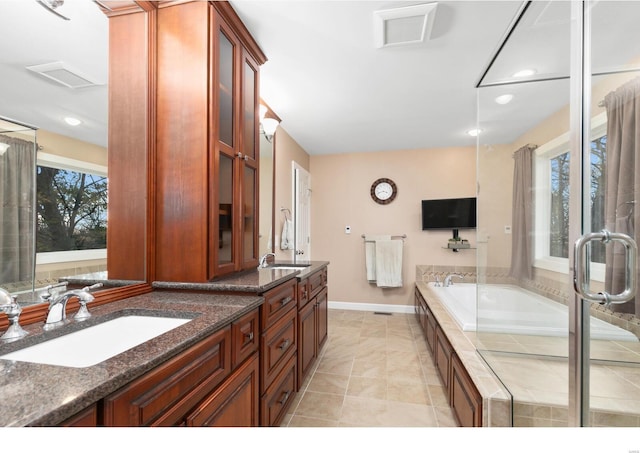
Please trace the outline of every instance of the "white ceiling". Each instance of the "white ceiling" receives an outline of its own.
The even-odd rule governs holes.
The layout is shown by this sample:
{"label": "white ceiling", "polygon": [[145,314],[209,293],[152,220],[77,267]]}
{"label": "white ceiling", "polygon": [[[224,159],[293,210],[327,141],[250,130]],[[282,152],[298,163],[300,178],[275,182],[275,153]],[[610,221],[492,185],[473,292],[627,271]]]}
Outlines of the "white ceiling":
{"label": "white ceiling", "polygon": [[[374,40],[374,11],[426,2],[382,1],[236,0],[231,3],[268,58],[261,70],[261,96],[282,119],[282,127],[310,154],[380,151],[475,145],[475,139],[465,134],[477,121],[476,84],[520,6],[522,1],[438,1],[430,41],[416,45],[377,49]],[[34,0],[1,0],[0,8],[0,115],[97,144],[107,145],[107,101],[108,21],[92,0],[66,0],[60,10],[72,19],[65,21],[48,12]],[[537,33],[531,41],[536,51],[569,48],[558,45],[558,37],[549,30],[567,30],[567,23],[559,24],[556,18],[566,16],[567,2],[534,2],[537,9],[525,33]],[[96,87],[73,89],[63,87],[26,70],[25,66],[62,60],[76,70],[106,83]],[[521,93],[528,103],[525,116],[512,116],[519,126],[500,128],[512,135],[495,135],[493,143],[513,140],[519,132],[557,107],[547,98],[545,103],[530,94]],[[510,52],[501,62],[508,61],[510,70],[534,55],[523,47]],[[628,16],[630,29],[640,30],[634,23],[636,14],[623,13],[613,23],[621,24]],[[74,129],[62,121],[63,116],[75,116],[84,122]],[[567,50],[554,57],[567,63],[569,56]],[[493,77],[500,79],[500,65],[496,65]],[[511,91],[522,92],[522,87],[513,86]],[[608,28],[612,22],[608,17],[604,22]],[[553,45],[543,42],[553,37]],[[640,39],[639,31],[632,39]],[[558,102],[565,102],[566,93]]]}
{"label": "white ceiling", "polygon": [[310,154],[377,151],[475,145],[475,139],[464,133],[476,125],[476,82],[522,2],[518,1],[438,1],[431,38],[427,42],[400,47],[376,48],[374,37],[374,11],[427,2],[371,1],[240,1],[231,2],[238,13],[269,59],[261,69],[261,96],[282,119],[282,126]]}

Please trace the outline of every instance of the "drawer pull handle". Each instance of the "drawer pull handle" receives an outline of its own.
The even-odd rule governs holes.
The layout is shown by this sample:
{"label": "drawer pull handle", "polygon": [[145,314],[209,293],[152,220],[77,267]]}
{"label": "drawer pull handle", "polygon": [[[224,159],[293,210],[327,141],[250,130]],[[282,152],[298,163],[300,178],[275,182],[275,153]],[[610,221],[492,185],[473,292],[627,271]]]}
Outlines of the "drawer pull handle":
{"label": "drawer pull handle", "polygon": [[254,333],[252,332],[248,332],[250,333],[245,333],[244,335],[247,340],[248,341],[252,341],[254,338]]}
{"label": "drawer pull handle", "polygon": [[292,301],[294,299],[290,296],[287,297],[282,299],[281,301],[281,305],[283,306]]}
{"label": "drawer pull handle", "polygon": [[285,339],[282,343],[278,348],[282,351],[284,351],[291,343],[292,342],[288,339]]}
{"label": "drawer pull handle", "polygon": [[302,292],[302,298],[305,299],[307,298],[307,292],[308,291],[304,290]]}
{"label": "drawer pull handle", "polygon": [[288,399],[291,393],[290,391],[285,391],[280,401],[277,402],[281,405],[284,405]]}

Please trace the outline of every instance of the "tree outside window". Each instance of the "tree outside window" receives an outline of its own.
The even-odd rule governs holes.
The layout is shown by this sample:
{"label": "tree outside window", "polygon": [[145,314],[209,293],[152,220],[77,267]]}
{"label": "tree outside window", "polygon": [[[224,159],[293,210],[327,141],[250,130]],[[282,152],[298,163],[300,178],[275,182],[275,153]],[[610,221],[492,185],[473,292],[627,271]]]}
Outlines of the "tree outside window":
{"label": "tree outside window", "polygon": [[45,252],[98,249],[106,249],[107,211],[107,177],[103,176],[44,166],[38,166],[36,179],[37,191],[37,226],[36,249],[38,253]]}

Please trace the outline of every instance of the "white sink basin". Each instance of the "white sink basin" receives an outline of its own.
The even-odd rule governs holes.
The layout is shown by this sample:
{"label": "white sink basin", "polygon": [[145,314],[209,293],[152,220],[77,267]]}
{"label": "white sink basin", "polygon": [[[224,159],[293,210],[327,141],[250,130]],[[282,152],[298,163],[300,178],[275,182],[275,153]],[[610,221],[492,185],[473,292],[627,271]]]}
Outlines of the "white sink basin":
{"label": "white sink basin", "polygon": [[302,270],[309,266],[273,266],[272,269],[279,270]]}
{"label": "white sink basin", "polygon": [[19,350],[0,356],[1,359],[80,368],[92,366],[145,342],[192,320],[190,319],[132,315],[120,317]]}

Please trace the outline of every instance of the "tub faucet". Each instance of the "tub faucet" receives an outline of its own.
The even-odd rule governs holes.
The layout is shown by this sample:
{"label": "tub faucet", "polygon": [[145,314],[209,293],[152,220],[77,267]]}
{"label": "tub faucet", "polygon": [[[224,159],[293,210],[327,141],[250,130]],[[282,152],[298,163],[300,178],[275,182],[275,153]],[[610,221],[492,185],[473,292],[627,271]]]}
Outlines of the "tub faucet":
{"label": "tub faucet", "polygon": [[268,266],[267,260],[269,256],[275,258],[275,254],[273,253],[267,253],[260,257],[259,262],[258,269],[265,268]]}
{"label": "tub faucet", "polygon": [[453,273],[446,275],[443,285],[444,287],[448,287],[453,285],[453,283],[451,280],[452,277],[457,277],[461,279],[461,280],[465,277],[461,274]]}
{"label": "tub faucet", "polygon": [[66,323],[66,306],[69,300],[73,297],[79,298],[80,308],[74,319],[79,321],[86,319],[91,316],[86,307],[87,303],[93,301],[94,297],[90,292],[91,290],[102,286],[102,283],[98,283],[91,286],[88,286],[81,289],[69,290],[54,297],[49,291],[54,287],[60,285],[50,285],[45,288],[45,292],[40,296],[43,301],[49,302],[49,306],[46,320],[43,329],[50,330]]}
{"label": "tub faucet", "polygon": [[22,309],[17,301],[17,296],[11,294],[7,291],[1,288],[0,289],[0,312],[6,313],[9,321],[9,326],[4,334],[0,338],[3,341],[7,342],[16,340],[22,338],[28,334],[19,324],[19,317],[22,311]]}

